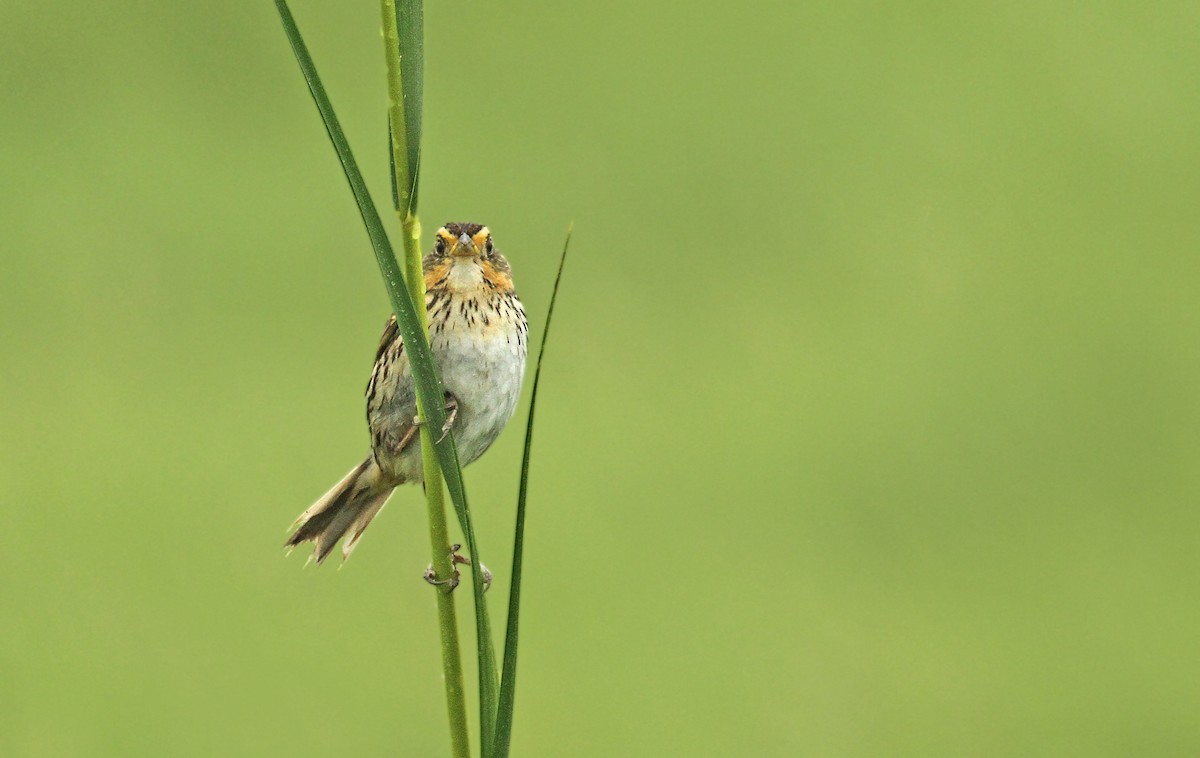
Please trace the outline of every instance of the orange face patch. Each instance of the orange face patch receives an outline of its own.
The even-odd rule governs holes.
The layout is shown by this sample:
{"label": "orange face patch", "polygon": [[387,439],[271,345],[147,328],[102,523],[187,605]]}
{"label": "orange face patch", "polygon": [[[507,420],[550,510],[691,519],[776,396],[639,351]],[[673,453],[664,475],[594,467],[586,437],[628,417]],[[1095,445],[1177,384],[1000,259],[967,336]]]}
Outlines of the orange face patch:
{"label": "orange face patch", "polygon": [[485,259],[481,266],[484,279],[491,283],[499,292],[507,292],[513,288],[512,278],[509,274],[495,267],[491,261]]}
{"label": "orange face patch", "polygon": [[450,269],[452,263],[448,258],[427,268],[424,273],[424,280],[426,290],[434,289],[442,284],[449,275]]}

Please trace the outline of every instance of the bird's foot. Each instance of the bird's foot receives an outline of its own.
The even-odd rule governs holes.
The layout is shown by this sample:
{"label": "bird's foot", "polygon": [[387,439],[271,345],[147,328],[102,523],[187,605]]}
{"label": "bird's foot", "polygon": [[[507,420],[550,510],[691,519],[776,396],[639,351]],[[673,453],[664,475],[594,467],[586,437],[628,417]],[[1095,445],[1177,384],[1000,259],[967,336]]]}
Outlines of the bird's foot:
{"label": "bird's foot", "polygon": [[[457,416],[458,408],[458,401],[447,392],[445,408],[447,412],[447,418],[441,429],[441,436],[436,440],[434,444],[439,444],[443,441],[450,431]],[[427,422],[419,416],[413,417],[413,426],[418,427],[424,426]]]}
{"label": "bird's foot", "polygon": [[[447,593],[452,591],[460,584],[460,573],[457,567],[461,565],[471,566],[471,559],[458,553],[461,548],[460,544],[451,545],[450,551],[451,575],[444,579],[439,579],[431,563],[424,573],[423,578],[433,586],[447,586]],[[479,564],[484,583],[484,593],[490,588],[493,578],[492,574],[485,565]]]}

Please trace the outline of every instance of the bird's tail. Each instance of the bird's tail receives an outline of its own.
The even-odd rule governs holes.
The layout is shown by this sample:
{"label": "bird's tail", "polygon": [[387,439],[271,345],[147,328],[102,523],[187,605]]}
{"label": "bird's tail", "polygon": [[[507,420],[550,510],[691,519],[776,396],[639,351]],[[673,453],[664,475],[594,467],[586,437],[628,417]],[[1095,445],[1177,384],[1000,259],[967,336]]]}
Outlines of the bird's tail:
{"label": "bird's tail", "polygon": [[395,485],[385,481],[382,473],[371,456],[354,468],[339,482],[299,517],[293,526],[296,530],[284,545],[289,549],[306,541],[312,541],[316,544],[311,559],[321,564],[339,541],[348,534],[342,548],[343,558],[349,557],[364,531],[384,505]]}

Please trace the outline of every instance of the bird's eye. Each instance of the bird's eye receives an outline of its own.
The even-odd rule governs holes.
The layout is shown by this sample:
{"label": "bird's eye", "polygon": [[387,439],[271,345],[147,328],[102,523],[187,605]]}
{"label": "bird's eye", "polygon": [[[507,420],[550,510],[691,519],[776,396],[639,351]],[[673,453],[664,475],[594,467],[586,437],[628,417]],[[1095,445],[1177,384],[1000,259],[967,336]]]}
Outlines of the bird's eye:
{"label": "bird's eye", "polygon": [[487,240],[485,248],[486,248],[486,253],[490,256],[493,252],[493,242],[490,237]]}
{"label": "bird's eye", "polygon": [[444,254],[446,249],[446,244],[443,238],[439,237],[436,241],[435,246],[435,252],[439,254]]}

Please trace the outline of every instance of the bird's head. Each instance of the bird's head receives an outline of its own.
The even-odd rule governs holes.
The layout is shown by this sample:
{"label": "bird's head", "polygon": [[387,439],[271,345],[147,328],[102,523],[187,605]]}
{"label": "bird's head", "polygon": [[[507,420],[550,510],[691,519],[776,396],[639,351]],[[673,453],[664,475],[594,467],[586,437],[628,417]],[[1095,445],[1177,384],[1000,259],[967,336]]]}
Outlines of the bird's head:
{"label": "bird's head", "polygon": [[495,248],[490,231],[487,227],[476,223],[460,223],[450,222],[438,229],[435,236],[434,250],[425,258],[426,289],[437,287],[466,290],[482,287],[506,292],[512,289],[511,270],[507,261]]}
{"label": "bird's head", "polygon": [[473,223],[448,223],[437,231],[434,251],[436,255],[479,260],[495,252],[489,228]]}

